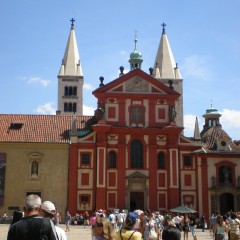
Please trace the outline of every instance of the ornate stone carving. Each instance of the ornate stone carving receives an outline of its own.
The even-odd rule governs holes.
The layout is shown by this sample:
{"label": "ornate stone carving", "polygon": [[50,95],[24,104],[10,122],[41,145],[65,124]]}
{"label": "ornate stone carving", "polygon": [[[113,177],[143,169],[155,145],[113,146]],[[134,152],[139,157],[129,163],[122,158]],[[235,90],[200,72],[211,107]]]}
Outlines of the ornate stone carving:
{"label": "ornate stone carving", "polygon": [[133,78],[129,80],[126,84],[126,92],[149,92],[149,83],[148,83],[144,80],[136,76],[136,77]]}

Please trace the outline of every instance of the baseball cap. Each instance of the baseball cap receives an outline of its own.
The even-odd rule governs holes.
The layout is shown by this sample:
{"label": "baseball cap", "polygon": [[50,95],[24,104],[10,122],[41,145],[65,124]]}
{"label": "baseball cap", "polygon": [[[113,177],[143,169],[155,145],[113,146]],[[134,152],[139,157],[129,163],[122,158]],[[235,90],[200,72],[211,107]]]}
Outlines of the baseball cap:
{"label": "baseball cap", "polygon": [[43,210],[48,213],[54,215],[56,214],[56,209],[53,203],[49,201],[46,201],[42,203],[41,206],[42,210]]}
{"label": "baseball cap", "polygon": [[138,215],[137,214],[133,212],[129,212],[127,216],[127,219],[131,219],[132,222],[136,222],[136,220],[138,217]]}

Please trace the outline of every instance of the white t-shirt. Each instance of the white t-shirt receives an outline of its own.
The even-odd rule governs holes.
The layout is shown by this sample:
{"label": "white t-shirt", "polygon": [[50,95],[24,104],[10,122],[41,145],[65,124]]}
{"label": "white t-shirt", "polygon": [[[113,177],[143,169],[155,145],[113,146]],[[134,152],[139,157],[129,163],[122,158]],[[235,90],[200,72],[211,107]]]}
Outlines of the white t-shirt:
{"label": "white t-shirt", "polygon": [[55,226],[56,231],[58,238],[58,240],[67,240],[66,234],[64,230],[61,228],[57,226]]}
{"label": "white t-shirt", "polygon": [[116,220],[116,218],[115,214],[111,213],[113,214],[109,214],[111,215],[109,216],[111,220],[110,220],[112,224],[115,224]]}

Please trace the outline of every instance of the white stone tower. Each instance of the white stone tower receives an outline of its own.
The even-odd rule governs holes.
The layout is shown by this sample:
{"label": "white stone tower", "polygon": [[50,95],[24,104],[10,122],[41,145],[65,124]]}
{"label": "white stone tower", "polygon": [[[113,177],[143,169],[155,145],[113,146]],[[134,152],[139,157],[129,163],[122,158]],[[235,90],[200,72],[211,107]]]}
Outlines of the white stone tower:
{"label": "white stone tower", "polygon": [[66,115],[70,115],[74,114],[80,116],[78,115],[83,115],[83,97],[82,90],[84,81],[83,76],[78,49],[75,33],[74,26],[74,20],[72,17],[71,22],[71,28],[63,60],[60,69],[58,76],[58,109],[56,114]]}
{"label": "white stone tower", "polygon": [[165,29],[166,24],[164,23],[161,25],[163,26],[161,39],[159,45],[153,69],[154,70],[155,78],[156,78],[161,82],[168,86],[172,86],[174,90],[181,94],[181,95],[175,105],[175,110],[177,114],[176,118],[176,122],[177,126],[179,126],[183,127],[183,80],[174,58],[168,39],[166,34]]}

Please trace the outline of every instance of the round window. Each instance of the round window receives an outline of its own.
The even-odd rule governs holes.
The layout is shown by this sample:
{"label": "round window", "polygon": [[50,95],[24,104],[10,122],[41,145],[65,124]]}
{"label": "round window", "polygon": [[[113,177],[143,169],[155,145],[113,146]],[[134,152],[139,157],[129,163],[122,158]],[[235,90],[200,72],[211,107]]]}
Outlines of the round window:
{"label": "round window", "polygon": [[226,142],[225,141],[221,141],[221,144],[223,147],[226,146]]}

